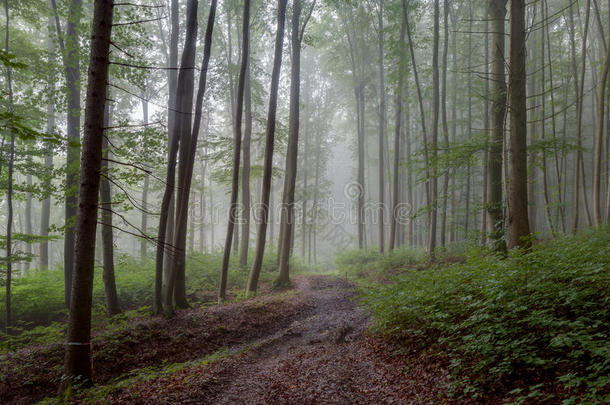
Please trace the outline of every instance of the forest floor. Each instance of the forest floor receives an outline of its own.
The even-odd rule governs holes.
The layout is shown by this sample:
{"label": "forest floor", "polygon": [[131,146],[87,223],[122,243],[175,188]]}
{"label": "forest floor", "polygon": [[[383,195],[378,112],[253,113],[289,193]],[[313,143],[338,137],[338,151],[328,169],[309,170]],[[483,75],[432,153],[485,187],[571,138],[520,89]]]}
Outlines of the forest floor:
{"label": "forest floor", "polygon": [[[398,354],[392,344],[367,333],[368,314],[357,304],[354,285],[342,279],[319,275],[295,277],[292,289],[220,306],[194,308],[180,311],[171,321],[160,317],[140,317],[115,330],[111,328],[97,334],[93,341],[95,380],[96,386],[84,392],[75,402],[131,403],[247,403],[251,404],[274,403],[353,403],[357,404],[386,403],[422,404],[455,402],[448,397],[449,374],[445,363],[422,355],[412,356]],[[4,376],[0,378],[0,403],[29,403],[47,398],[51,403],[59,382],[63,349],[59,343],[22,349],[0,360]]]}

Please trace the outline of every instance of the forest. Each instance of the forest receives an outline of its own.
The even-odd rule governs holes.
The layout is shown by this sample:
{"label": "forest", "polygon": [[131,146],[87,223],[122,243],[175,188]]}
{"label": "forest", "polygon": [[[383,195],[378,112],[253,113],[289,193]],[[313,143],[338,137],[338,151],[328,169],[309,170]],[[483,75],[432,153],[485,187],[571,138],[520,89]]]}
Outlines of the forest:
{"label": "forest", "polygon": [[407,404],[610,404],[610,0],[2,0],[0,29],[0,403]]}

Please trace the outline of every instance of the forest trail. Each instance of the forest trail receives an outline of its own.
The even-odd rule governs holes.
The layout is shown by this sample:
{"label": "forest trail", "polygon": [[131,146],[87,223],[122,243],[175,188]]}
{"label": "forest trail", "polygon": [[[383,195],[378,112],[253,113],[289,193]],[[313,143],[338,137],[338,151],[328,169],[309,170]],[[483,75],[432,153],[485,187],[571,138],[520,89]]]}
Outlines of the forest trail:
{"label": "forest trail", "polygon": [[[192,308],[180,311],[171,319],[146,316],[130,320],[120,329],[101,332],[94,339],[95,387],[73,402],[148,403],[247,404],[388,403],[431,403],[446,402],[446,384],[448,373],[445,365],[423,357],[396,355],[392,345],[366,332],[369,315],[358,303],[355,286],[344,279],[319,275],[295,276],[292,289],[218,306]],[[0,403],[30,403],[55,395],[60,377],[63,348],[61,343],[24,348],[2,360],[2,369],[13,370],[0,379]]]}
{"label": "forest trail", "polygon": [[446,398],[446,390],[440,389],[448,374],[443,366],[426,361],[407,366],[412,359],[392,355],[393,349],[380,340],[365,333],[369,316],[356,300],[355,286],[346,280],[324,276],[303,276],[293,279],[293,285],[299,293],[295,297],[304,298],[308,304],[288,325],[267,336],[229,348],[226,355],[207,364],[186,369],[173,374],[136,384],[112,395],[112,401],[123,402],[137,401],[145,396],[150,403],[259,404],[346,404],[396,403],[407,404],[436,403]]}

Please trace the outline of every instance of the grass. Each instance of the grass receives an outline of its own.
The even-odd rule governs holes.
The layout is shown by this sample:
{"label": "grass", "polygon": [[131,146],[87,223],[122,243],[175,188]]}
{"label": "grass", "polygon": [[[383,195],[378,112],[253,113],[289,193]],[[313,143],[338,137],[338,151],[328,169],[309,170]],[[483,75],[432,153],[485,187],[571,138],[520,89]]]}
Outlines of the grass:
{"label": "grass", "polygon": [[[478,248],[467,251],[465,263],[435,265],[426,269],[412,265],[420,257],[397,254],[386,257],[367,252],[347,252],[337,258],[337,268],[368,280],[361,284],[362,297],[374,316],[373,329],[401,343],[406,350],[415,351],[427,350],[436,351],[450,360],[456,394],[476,396],[495,391],[503,391],[517,403],[534,401],[597,402],[610,402],[610,229],[593,230],[536,245],[530,253],[523,255],[513,252],[504,260],[487,250]],[[393,282],[376,282],[381,272]]]}

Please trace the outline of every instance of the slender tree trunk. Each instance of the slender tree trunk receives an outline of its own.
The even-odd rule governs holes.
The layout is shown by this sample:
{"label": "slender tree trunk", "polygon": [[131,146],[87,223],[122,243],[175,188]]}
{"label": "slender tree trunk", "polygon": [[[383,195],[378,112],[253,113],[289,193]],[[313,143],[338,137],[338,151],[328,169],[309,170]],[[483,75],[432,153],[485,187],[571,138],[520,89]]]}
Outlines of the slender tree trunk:
{"label": "slender tree trunk", "polygon": [[[142,201],[141,224],[141,232],[146,235],[148,227],[148,197],[150,180],[150,176],[147,172],[144,179],[142,194]],[[140,238],[140,257],[141,261],[145,261],[147,254],[147,242],[146,238]],[[143,119],[143,123],[145,127],[148,125],[148,101],[142,98]]]}
{"label": "slender tree trunk", "polygon": [[[601,189],[602,167],[603,153],[604,117],[606,105],[606,98],[607,80],[610,69],[610,47],[606,47],[606,56],[601,75],[600,83],[598,85],[599,89],[597,107],[598,105],[596,131],[594,151],[593,197],[593,214],[595,226],[599,227],[603,224]],[[610,33],[610,12],[608,19]]]}
{"label": "slender tree trunk", "polygon": [[[489,151],[490,117],[490,100],[488,95],[490,94],[490,80],[489,76],[490,70],[489,27],[489,19],[486,19],[485,24],[485,55],[486,71],[485,84],[484,117],[484,126],[486,134],[482,169],[483,171],[483,190],[482,201],[484,209],[481,212],[481,218],[480,237],[479,241],[480,245],[484,245],[487,243],[488,231],[488,217],[487,213],[488,195],[488,175]],[[489,3],[487,9],[486,15],[489,15]]]}
{"label": "slender tree trunk", "polygon": [[277,102],[280,70],[281,68],[284,33],[285,17],[287,0],[278,0],[278,14],[274,61],[271,83],[269,107],[267,121],[262,193],[261,200],[261,221],[259,225],[258,230],[255,254],[246,289],[246,294],[255,294],[261,269],[266,239],[267,222],[269,217],[269,201],[271,189],[273,152],[275,135]]}
{"label": "slender tree trunk", "polygon": [[[197,33],[197,1],[190,0],[187,4],[187,19],[185,43],[177,82],[173,122],[173,128],[170,128],[170,143],[166,182],[162,203],[157,243],[156,274],[159,279],[163,271],[165,253],[172,258],[167,276],[163,281],[162,298],[163,310],[167,316],[171,316],[173,312],[174,287],[176,282],[176,274],[171,270],[177,251],[177,247],[173,245],[174,241],[167,243],[167,236],[166,232],[169,226],[170,207],[176,180],[175,172],[179,145],[183,131],[190,131],[190,126],[192,110],[192,100],[194,84],[194,77],[195,45]],[[173,230],[173,221],[171,226]]]}
{"label": "slender tree trunk", "polygon": [[246,269],[248,257],[250,229],[250,218],[251,202],[250,179],[251,155],[252,119],[252,101],[250,77],[250,62],[248,57],[245,86],[245,130],[243,139],[242,162],[243,160],[242,179],[242,226],[240,248],[240,266]]}
{"label": "slender tree trunk", "polygon": [[[204,42],[204,51],[198,86],[193,120],[191,130],[191,114],[183,114],[180,131],[179,170],[178,176],[179,182],[179,192],[176,199],[177,205],[174,238],[174,247],[176,251],[175,259],[172,265],[168,286],[174,288],[173,292],[175,305],[181,308],[189,307],[186,297],[185,263],[186,255],[186,240],[188,228],[189,205],[193,172],[201,121],[204,97],[206,89],[208,65],[211,53],[211,44],[217,4],[217,0],[211,0],[209,13]],[[192,112],[192,88],[189,88],[182,112]],[[197,26],[195,22],[192,33],[193,37],[193,52],[195,52],[195,44],[197,33]],[[189,85],[194,85],[194,76],[189,75]],[[171,301],[165,301],[165,306],[169,308]],[[172,314],[170,309],[165,309],[166,315]],[[196,16],[197,12],[196,4],[193,9]],[[168,298],[171,293],[171,288],[168,291]]]}
{"label": "slender tree trunk", "polygon": [[173,195],[173,188],[175,184],[175,173],[176,157],[179,139],[174,139],[174,130],[178,113],[177,93],[178,81],[178,50],[179,28],[179,9],[178,0],[171,0],[171,21],[170,44],[168,63],[168,91],[169,95],[168,104],[168,158],[167,183],[162,202],[157,242],[155,276],[155,287],[153,301],[153,314],[159,315],[162,311],[163,291],[163,282],[168,276],[172,254],[171,247],[173,239],[174,217],[175,209]]}
{"label": "slender tree trunk", "polygon": [[[407,2],[403,0],[402,6],[403,10],[403,17],[406,21],[407,37],[409,44],[410,55],[417,92],[420,112],[420,120],[422,129],[423,141],[423,147],[425,163],[425,172],[426,180],[425,187],[426,201],[430,209],[432,205],[430,181],[431,177],[430,168],[427,136],[425,114],[425,109],[417,68],[410,24],[408,18]],[[430,249],[432,240],[436,240],[435,234],[433,238],[429,235],[427,246],[429,254],[433,254]],[[431,225],[432,214],[428,214],[428,224]],[[429,233],[433,232],[430,226]],[[438,60],[436,62],[438,65]]]}
{"label": "slender tree trunk", "polygon": [[[114,269],[114,251],[112,198],[111,187],[109,177],[110,173],[108,160],[109,154],[109,146],[108,133],[106,132],[102,140],[102,158],[101,167],[100,190],[101,227],[103,256],[103,278],[106,302],[106,310],[109,315],[114,315],[122,312],[120,306],[117,293]],[[104,113],[104,128],[108,127],[111,120],[111,111],[107,100]]]}
{"label": "slender tree trunk", "polygon": [[439,101],[439,43],[440,25],[439,27],[440,13],[439,0],[434,0],[434,22],[432,71],[433,77],[432,123],[431,140],[430,146],[432,165],[430,189],[430,218],[429,223],[430,225],[427,250],[433,260],[436,246],[438,194],[437,185],[437,173],[438,169],[437,154],[438,130],[440,108]]}
{"label": "slender tree trunk", "polygon": [[577,100],[577,126],[576,130],[577,144],[577,149],[575,153],[574,174],[574,214],[572,228],[572,232],[576,232],[579,226],[580,196],[580,184],[582,160],[582,130],[584,91],[584,86],[586,70],[587,40],[588,36],[591,0],[587,0],[586,7],[586,14],[584,26],[580,76],[578,79],[578,69],[576,64],[575,41],[575,32],[573,10],[573,4],[570,4],[570,20],[571,30],[570,34],[572,53],[574,78]]}
{"label": "slender tree trunk", "polygon": [[511,16],[510,20],[511,28],[510,64],[511,68],[510,83],[510,112],[511,116],[510,125],[511,130],[510,143],[510,164],[509,229],[509,247],[528,247],[531,242],[529,238],[530,231],[528,213],[527,176],[527,120],[526,97],[526,55],[525,0],[511,0]]}
{"label": "slender tree trunk", "polygon": [[241,134],[244,94],[247,73],[249,54],[249,46],[250,0],[245,0],[244,4],[244,8],[242,30],[242,52],[237,95],[237,102],[235,116],[234,150],[231,199],[227,232],[225,242],[218,299],[221,301],[225,299],[232,239],[235,235],[233,235],[237,213],[237,203],[239,184],[239,175],[241,144]]}
{"label": "slender tree trunk", "polygon": [[505,46],[505,38],[504,31],[507,0],[495,0],[490,3],[489,11],[491,23],[492,39],[492,65],[491,69],[492,93],[489,98],[493,100],[491,119],[492,134],[489,147],[488,174],[488,201],[487,208],[492,229],[490,238],[496,251],[505,251],[504,230],[502,174],[502,147],[504,140],[504,118],[506,111],[506,89],[504,60]]}
{"label": "slender tree trunk", "polygon": [[[403,65],[405,61],[404,56],[401,51],[398,64],[399,75],[396,93],[396,112],[395,125],[394,156],[393,196],[391,216],[391,224],[389,245],[388,247],[389,251],[393,251],[397,235],[398,225],[398,208],[400,191],[399,190],[400,179],[401,137],[401,128],[403,99],[404,69]],[[406,32],[406,23],[403,17],[400,32],[400,42],[404,44]]]}
{"label": "slender tree trunk", "polygon": [[279,267],[278,283],[285,285],[289,284],[290,246],[294,216],[294,199],[297,170],[300,100],[300,70],[301,48],[300,35],[301,0],[293,1],[292,30],[291,42],[292,48],[291,75],[291,83],[289,107],[289,120],[288,139],[283,197],[281,210],[280,237],[278,245]]}
{"label": "slender tree trunk", "polygon": [[[6,288],[5,297],[6,312],[5,319],[5,331],[8,335],[12,322],[11,294],[13,262],[12,251],[13,213],[13,184],[14,168],[15,146],[15,134],[10,130],[9,153],[7,168],[8,173],[7,186],[7,214],[6,237],[6,254],[5,258],[6,264],[6,275],[5,284]],[[9,45],[10,35],[9,26],[10,28],[10,20],[8,0],[4,0],[5,19],[6,23],[5,30],[5,52],[9,53],[10,49]],[[12,72],[10,65],[6,69],[6,75],[8,90],[9,108],[12,113],[13,105]]]}
{"label": "slender tree trunk", "polygon": [[72,270],[74,263],[75,234],[74,229],[76,219],[77,201],[79,183],[78,178],[78,164],[80,153],[79,143],[80,135],[80,63],[79,52],[80,46],[77,28],[80,22],[82,10],[82,0],[72,0],[68,13],[65,40],[61,28],[55,0],[51,0],[54,11],[57,33],[62,54],[64,68],[66,79],[66,86],[68,90],[67,99],[67,137],[68,141],[66,163],[65,210],[64,251],[64,291],[66,307],[70,305],[70,300],[72,277]]}
{"label": "slender tree trunk", "polygon": [[383,22],[384,0],[379,0],[378,21],[379,44],[378,49],[379,75],[379,93],[380,97],[379,108],[379,140],[378,145],[379,159],[379,209],[378,213],[379,229],[379,249],[382,254],[384,252],[385,232],[385,220],[384,216],[385,208],[385,190],[384,167],[385,122],[386,120],[384,62],[384,43]]}
{"label": "slender tree trunk", "polygon": [[81,182],[79,193],[76,229],[76,243],[74,253],[74,271],[73,288],[70,303],[70,312],[66,344],[64,388],[70,388],[77,383],[87,385],[91,383],[92,373],[91,350],[91,315],[94,269],[95,239],[97,223],[101,165],[102,161],[102,144],[104,136],[104,112],[107,86],[113,12],[113,0],[96,0],[94,4],[93,24],[88,79],[83,146],[80,175]]}
{"label": "slender tree trunk", "polygon": [[[449,0],[444,0],[444,39],[442,60],[443,58],[441,100],[441,112],[443,137],[444,141],[445,153],[449,152],[449,133],[447,117],[447,75],[448,55],[449,33],[449,17],[450,7]],[[447,205],[448,196],[449,176],[449,168],[444,169],[442,192],[441,190],[442,205],[440,217],[440,243],[443,248],[446,244]]]}

